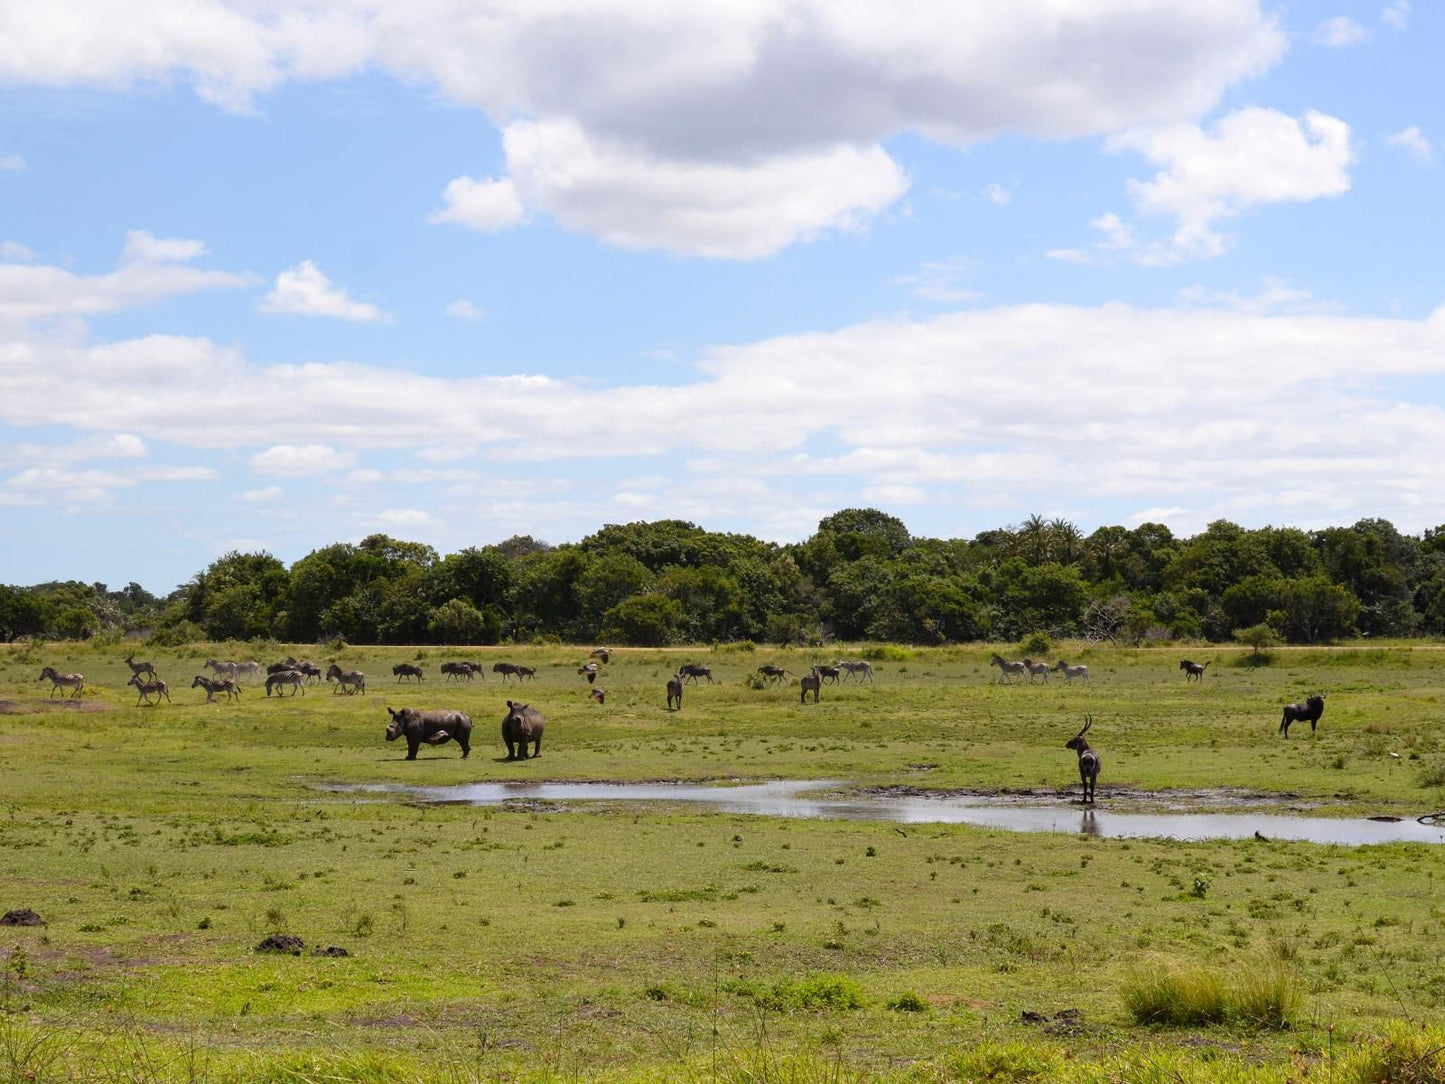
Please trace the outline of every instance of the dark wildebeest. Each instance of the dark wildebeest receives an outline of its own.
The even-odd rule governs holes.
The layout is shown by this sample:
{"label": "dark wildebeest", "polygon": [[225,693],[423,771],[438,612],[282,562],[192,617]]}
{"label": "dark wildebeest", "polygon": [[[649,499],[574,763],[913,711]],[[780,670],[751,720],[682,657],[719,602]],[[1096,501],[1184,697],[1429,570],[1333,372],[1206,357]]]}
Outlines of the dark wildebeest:
{"label": "dark wildebeest", "polygon": [[771,682],[784,681],[789,673],[786,669],[770,664],[766,664],[758,668],[757,673],[761,675],[767,680]]}
{"label": "dark wildebeest", "polygon": [[680,710],[682,706],[683,692],[683,678],[680,671],[668,680],[666,690],[668,710]]}
{"label": "dark wildebeest", "polygon": [[471,681],[474,677],[474,672],[470,663],[464,662],[443,662],[439,668],[441,673],[453,680],[464,680]]}
{"label": "dark wildebeest", "polygon": [[502,722],[502,738],[508,749],[508,760],[528,759],[528,742],[534,743],[533,757],[540,756],[541,743],[545,720],[541,713],[525,704],[516,704],[507,700],[509,712]]}
{"label": "dark wildebeest", "polygon": [[141,674],[149,674],[152,679],[158,678],[154,665],[150,662],[134,662],[133,654],[127,656],[124,661],[128,666],[134,676]]}
{"label": "dark wildebeest", "polygon": [[1297,721],[1308,721],[1311,727],[1311,733],[1315,733],[1317,723],[1321,716],[1325,705],[1325,694],[1315,694],[1301,702],[1285,705],[1279,731],[1288,737],[1290,725]]}
{"label": "dark wildebeest", "polygon": [[816,676],[822,681],[830,680],[837,685],[841,675],[841,670],[838,666],[820,665],[812,668]]}
{"label": "dark wildebeest", "polygon": [[1093,804],[1096,784],[1101,765],[1101,761],[1097,753],[1091,748],[1083,736],[1092,727],[1092,716],[1086,716],[1086,723],[1079,733],[1065,744],[1066,748],[1076,751],[1078,758],[1078,765],[1084,792],[1082,801],[1086,804]]}
{"label": "dark wildebeest", "polygon": [[700,677],[705,677],[710,685],[713,681],[710,668],[699,664],[684,664],[679,668],[678,673],[685,680],[691,679],[695,682]]}
{"label": "dark wildebeest", "polygon": [[236,681],[231,678],[223,678],[209,679],[198,674],[193,681],[192,688],[201,687],[206,691],[206,703],[213,703],[216,692],[225,692],[229,700],[239,697],[240,691]]}
{"label": "dark wildebeest", "polygon": [[514,672],[519,682],[524,679],[530,680],[534,678],[536,671],[535,667],[520,665],[516,665]]}
{"label": "dark wildebeest", "polygon": [[63,687],[72,688],[71,698],[80,696],[84,687],[84,679],[82,674],[73,672],[57,672],[54,668],[47,666],[42,669],[37,681],[48,679],[52,680],[52,690],[50,696],[54,697],[55,693]]}
{"label": "dark wildebeest", "polygon": [[[285,669],[268,675],[265,684],[267,697],[271,696],[273,691],[283,686],[290,686],[292,690],[291,695],[294,697],[299,689],[304,695],[306,675],[298,669]],[[278,696],[283,695],[278,692]]]}
{"label": "dark wildebeest", "polygon": [[143,681],[138,673],[134,673],[128,684],[137,687],[139,693],[138,697],[137,706],[141,705],[142,699],[149,705],[151,696],[157,696],[156,704],[160,697],[164,696],[167,702],[171,702],[168,691],[167,683],[161,680]]}
{"label": "dark wildebeest", "polygon": [[492,668],[492,672],[501,674],[504,683],[508,676],[516,675],[517,670],[517,666],[509,662],[498,662],[493,664]]}
{"label": "dark wildebeest", "polygon": [[800,678],[801,696],[800,703],[806,703],[807,695],[810,690],[813,694],[815,704],[818,703],[821,684],[821,678],[818,672],[818,668],[814,667],[811,673]]}
{"label": "dark wildebeest", "polygon": [[403,662],[393,666],[392,671],[397,678],[397,683],[401,683],[404,678],[415,678],[419,683],[424,681],[422,666]]}
{"label": "dark wildebeest", "polygon": [[325,674],[328,682],[334,680],[338,683],[335,692],[345,692],[349,695],[357,692],[366,693],[364,673],[358,670],[342,670],[337,664],[332,663]]}
{"label": "dark wildebeest", "polygon": [[421,710],[403,707],[400,712],[387,708],[391,718],[385,734],[386,740],[391,742],[404,737],[408,744],[407,760],[415,760],[421,744],[439,745],[453,739],[461,747],[463,760],[469,756],[472,722],[469,716],[459,711],[449,710]]}
{"label": "dark wildebeest", "polygon": [[465,666],[471,671],[472,675],[485,681],[485,677],[486,669],[484,664],[479,662],[464,661],[461,665]]}
{"label": "dark wildebeest", "polygon": [[1180,669],[1186,671],[1186,682],[1192,678],[1198,680],[1202,683],[1202,679],[1208,666],[1212,661],[1201,664],[1196,663],[1187,659],[1180,662]]}
{"label": "dark wildebeest", "polygon": [[301,671],[305,677],[308,684],[313,681],[320,682],[323,678],[323,672],[318,665],[313,663],[308,660],[302,660],[295,665],[295,669]]}

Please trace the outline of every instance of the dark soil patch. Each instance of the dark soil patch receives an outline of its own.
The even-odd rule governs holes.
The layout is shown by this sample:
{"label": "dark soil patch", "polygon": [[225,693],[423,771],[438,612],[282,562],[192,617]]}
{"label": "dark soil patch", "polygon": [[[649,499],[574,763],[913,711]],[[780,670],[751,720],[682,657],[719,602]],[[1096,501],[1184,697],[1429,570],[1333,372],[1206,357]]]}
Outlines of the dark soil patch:
{"label": "dark soil patch", "polygon": [[42,926],[47,924],[34,910],[27,909],[10,910],[0,917],[0,926]]}
{"label": "dark soil patch", "polygon": [[292,935],[280,934],[273,934],[268,936],[256,945],[254,951],[258,953],[271,953],[300,955],[304,949],[304,941],[300,938]]}
{"label": "dark soil patch", "polygon": [[345,958],[351,956],[347,949],[336,946],[329,946],[328,948],[315,950],[312,955],[316,956],[338,958]]}

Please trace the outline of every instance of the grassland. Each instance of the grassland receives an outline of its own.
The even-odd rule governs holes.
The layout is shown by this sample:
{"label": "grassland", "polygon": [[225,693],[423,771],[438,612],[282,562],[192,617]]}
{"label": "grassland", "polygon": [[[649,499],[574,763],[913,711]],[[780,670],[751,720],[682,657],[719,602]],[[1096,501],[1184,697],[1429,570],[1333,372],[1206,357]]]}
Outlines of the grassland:
{"label": "grassland", "polygon": [[[152,654],[175,703],[137,708],[120,652],[53,645],[0,655],[0,910],[34,908],[48,925],[0,929],[0,1080],[1224,1080],[1375,1079],[1405,1065],[1392,1079],[1439,1079],[1439,1007],[1445,1003],[1444,846],[1344,848],[1266,841],[1196,844],[1020,834],[963,827],[769,819],[668,807],[422,806],[401,797],[336,793],[330,784],[566,780],[838,780],[855,787],[1058,793],[1078,785],[1073,756],[1061,746],[1092,713],[1091,742],[1104,754],[1100,809],[1128,808],[1152,792],[1187,792],[1197,806],[1228,809],[1259,793],[1313,816],[1414,815],[1445,808],[1445,652],[1429,644],[1278,652],[1273,666],[1238,666],[1244,651],[1190,651],[1213,662],[1203,684],[1184,683],[1175,651],[1060,650],[1093,672],[1089,685],[1001,686],[985,648],[877,651],[875,683],[825,686],[821,704],[800,704],[796,686],[751,689],[745,679],[764,661],[802,671],[817,655],[772,650],[620,651],[604,671],[605,706],[587,699],[579,649],[350,649],[311,656],[368,672],[368,696],[334,696],[324,685],[282,701],[249,687],[238,704],[207,704],[188,684],[206,655],[254,656],[237,644]],[[403,745],[384,743],[385,706],[460,707],[477,721],[471,758],[446,744],[405,762]],[[549,719],[541,759],[507,763],[498,733],[507,698],[533,702]],[[530,684],[442,683],[436,665],[454,656],[537,666]],[[1278,735],[1279,705],[1322,689],[1330,696],[1319,734]],[[688,686],[682,712],[664,711],[664,681],[681,660],[710,664],[718,684]],[[274,931],[348,950],[347,958],[256,954],[253,946]],[[35,678],[45,664],[86,674],[86,696],[61,708]],[[1146,1015],[1137,1005],[1216,1004],[1213,1016]],[[396,686],[389,668],[404,659],[427,667],[423,687]],[[1267,1011],[1283,998],[1286,1028]]]}

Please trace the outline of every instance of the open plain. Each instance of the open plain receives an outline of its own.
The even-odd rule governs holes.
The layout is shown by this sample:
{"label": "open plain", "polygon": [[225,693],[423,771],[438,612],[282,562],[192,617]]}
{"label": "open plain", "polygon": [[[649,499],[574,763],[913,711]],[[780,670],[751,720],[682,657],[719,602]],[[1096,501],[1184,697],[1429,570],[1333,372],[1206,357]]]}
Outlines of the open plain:
{"label": "open plain", "polygon": [[[15,645],[0,660],[0,912],[31,910],[46,924],[0,929],[0,1080],[1099,1080],[1441,1080],[1439,1009],[1445,1002],[1445,846],[1417,843],[1356,847],[1250,840],[1182,842],[934,824],[767,817],[669,803],[508,801],[491,807],[427,802],[383,787],[553,781],[738,783],[819,779],[831,796],[964,793],[1082,809],[1076,755],[1063,747],[1092,715],[1089,743],[1102,755],[1097,814],[1166,808],[1338,818],[1416,817],[1445,809],[1445,651],[1425,643],[1275,651],[1271,665],[1249,665],[1241,648],[1122,650],[1062,644],[1054,656],[1089,665],[1089,681],[1003,684],[987,644],[941,649],[857,648],[876,676],[823,683],[819,703],[801,703],[797,676],[839,652],[737,648],[615,651],[591,687],[578,673],[588,648],[340,648],[211,644],[145,654],[175,701],[137,706],[121,650],[70,645]],[[254,678],[233,703],[189,687],[205,657],[271,660],[289,652],[366,674],[365,694],[341,695],[324,683],[270,699]],[[470,758],[455,746],[386,743],[387,706],[462,710],[474,720]],[[509,699],[538,707],[548,722],[540,758],[508,761],[499,728]],[[1283,704],[1326,693],[1319,729],[1278,732]],[[708,665],[715,681],[686,682],[681,710],[667,710],[667,681],[685,661]],[[82,696],[49,698],[44,666],[85,674]],[[448,681],[438,668],[451,659],[483,662],[484,678]],[[301,939],[300,954],[255,951],[272,934]],[[501,681],[497,660],[535,667],[535,679]],[[1211,663],[1202,681],[1185,681],[1183,656]],[[421,665],[423,682],[398,683],[393,665]],[[764,663],[788,668],[788,683],[757,679]]]}

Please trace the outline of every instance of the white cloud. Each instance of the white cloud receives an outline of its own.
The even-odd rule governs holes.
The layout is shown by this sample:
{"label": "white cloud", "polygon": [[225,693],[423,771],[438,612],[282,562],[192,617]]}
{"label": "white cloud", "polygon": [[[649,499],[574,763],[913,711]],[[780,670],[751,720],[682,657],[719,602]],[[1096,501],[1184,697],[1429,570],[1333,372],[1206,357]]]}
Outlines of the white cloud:
{"label": "white cloud", "polygon": [[294,477],[311,476],[331,473],[348,468],[354,463],[355,457],[352,453],[338,450],[326,444],[278,444],[251,456],[249,463],[252,471],[259,474],[270,474]]}
{"label": "white cloud", "polygon": [[344,288],[335,286],[313,261],[308,260],[278,274],[274,287],[259,304],[260,312],[272,314],[332,317],[357,322],[387,321],[391,318],[374,305],[352,299]]}
{"label": "white cloud", "polygon": [[242,494],[242,500],[251,503],[269,503],[280,499],[283,495],[283,490],[278,486],[268,486],[263,488],[248,490]]}
{"label": "white cloud", "polygon": [[[1151,181],[1130,180],[1127,187],[1143,212],[1175,216],[1178,226],[1166,245],[1141,247],[1133,257],[1144,263],[1169,263],[1182,259],[1215,257],[1229,247],[1230,239],[1215,230],[1217,220],[1233,217],[1252,207],[1278,202],[1305,201],[1341,195],[1350,189],[1349,165],[1353,162],[1350,127],[1343,121],[1312,110],[1300,120],[1272,110],[1252,106],[1224,116],[1208,130],[1194,124],[1131,131],[1111,138],[1111,149],[1135,149],[1163,168]],[[1112,221],[1103,226],[1114,248],[1128,248],[1127,240]]]}
{"label": "white cloud", "polygon": [[526,219],[526,212],[518,196],[514,183],[509,179],[486,178],[480,181],[462,175],[448,184],[442,195],[444,207],[431,213],[427,220],[434,224],[451,223],[484,232],[493,232],[522,224]]}
{"label": "white cloud", "polygon": [[1260,291],[1253,295],[1216,291],[1200,286],[1193,286],[1180,291],[1180,301],[1187,305],[1228,308],[1238,312],[1260,315],[1275,313],[1321,313],[1331,311],[1334,306],[1318,301],[1309,290],[1295,287],[1283,279],[1267,277],[1262,281]]}
{"label": "white cloud", "polygon": [[9,263],[27,263],[36,260],[36,254],[26,246],[15,241],[7,240],[0,243],[0,262]]}
{"label": "white cloud", "polygon": [[1431,164],[1434,160],[1433,148],[1417,126],[1411,126],[1386,138],[1387,145],[1401,148],[1420,164]]}
{"label": "white cloud", "polygon": [[413,529],[437,525],[438,521],[434,516],[422,510],[407,508],[402,509],[388,509],[363,517],[386,529]]}
{"label": "white cloud", "polygon": [[68,466],[37,466],[21,470],[5,479],[0,490],[11,498],[4,503],[27,504],[94,504],[114,501],[120,496],[120,491],[169,482],[210,482],[220,476],[213,469],[201,467],[143,467],[128,473],[94,468],[78,469]]}
{"label": "white cloud", "polygon": [[198,240],[157,238],[145,230],[131,230],[127,233],[122,263],[162,264],[190,262],[207,252],[205,245]]}
{"label": "white cloud", "polygon": [[457,319],[472,321],[484,320],[486,316],[486,310],[476,305],[472,301],[465,299],[458,299],[449,303],[443,311],[447,315]]}
{"label": "white cloud", "polygon": [[964,284],[977,270],[973,262],[965,259],[957,258],[949,260],[925,262],[915,274],[899,277],[896,281],[901,285],[910,288],[914,295],[928,300],[954,304],[976,302],[984,296],[981,291]]}
{"label": "white cloud", "polygon": [[1010,190],[1001,185],[994,183],[985,186],[981,193],[983,199],[997,206],[1003,206],[1011,203],[1012,195]]}
{"label": "white cloud", "polygon": [[1395,30],[1403,30],[1407,28],[1412,6],[1409,0],[1393,0],[1383,10],[1380,17],[1385,24]]}
{"label": "white cloud", "polygon": [[18,154],[13,153],[0,158],[0,173],[7,172],[18,172],[26,169],[27,165],[23,157]]}
{"label": "white cloud", "polygon": [[1318,25],[1312,35],[1312,40],[1315,44],[1333,48],[1341,48],[1367,41],[1371,38],[1369,32],[1365,27],[1348,16],[1335,16]]}

